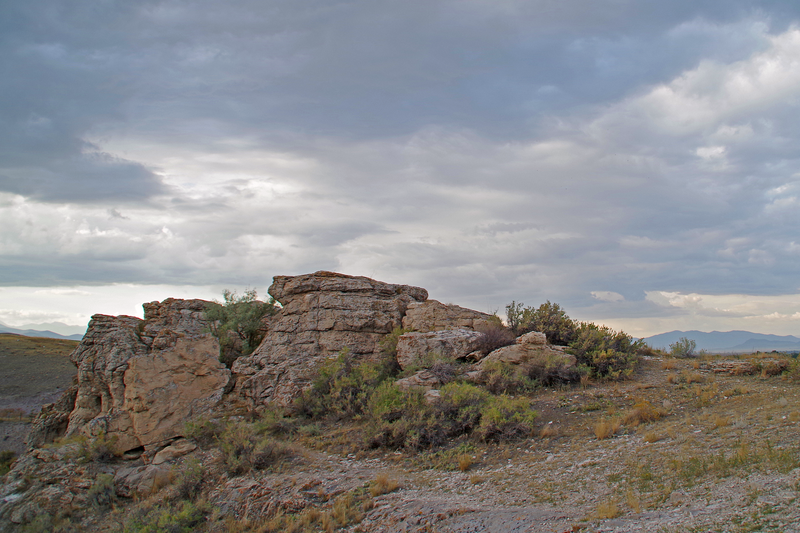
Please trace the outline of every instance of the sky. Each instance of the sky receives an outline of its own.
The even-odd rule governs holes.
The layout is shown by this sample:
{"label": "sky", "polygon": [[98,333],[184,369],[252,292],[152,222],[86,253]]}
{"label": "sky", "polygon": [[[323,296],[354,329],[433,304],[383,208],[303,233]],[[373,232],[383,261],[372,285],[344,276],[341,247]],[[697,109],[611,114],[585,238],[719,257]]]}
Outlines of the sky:
{"label": "sky", "polygon": [[141,315],[141,303],[171,297],[221,298],[222,289],[256,289],[264,298],[273,276],[328,270],[425,287],[434,299],[500,315],[511,300],[535,307],[547,300],[559,303],[572,318],[602,323],[641,337],[672,330],[741,330],[800,335],[800,5],[797,1],[675,0],[670,2],[637,0],[272,0],[126,1],[8,0],[0,5],[0,321],[11,326],[59,322],[84,328],[92,313]]}

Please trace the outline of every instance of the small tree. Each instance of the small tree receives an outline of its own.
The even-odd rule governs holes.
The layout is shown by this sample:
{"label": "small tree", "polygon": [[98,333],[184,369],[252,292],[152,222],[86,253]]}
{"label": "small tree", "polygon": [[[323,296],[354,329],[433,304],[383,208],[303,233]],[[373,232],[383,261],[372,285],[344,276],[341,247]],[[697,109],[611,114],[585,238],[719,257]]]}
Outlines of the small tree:
{"label": "small tree", "polygon": [[696,341],[682,336],[677,342],[670,344],[670,352],[674,357],[685,358],[693,357],[695,355]]}
{"label": "small tree", "polygon": [[223,293],[223,302],[214,301],[207,306],[205,312],[206,319],[210,322],[209,330],[219,340],[220,348],[220,361],[230,367],[235,359],[241,355],[247,355],[253,352],[263,340],[264,330],[263,318],[268,315],[274,315],[278,310],[275,300],[271,298],[269,302],[264,302],[257,300],[257,293],[255,289],[246,290],[243,296],[238,296],[236,292],[225,289]]}

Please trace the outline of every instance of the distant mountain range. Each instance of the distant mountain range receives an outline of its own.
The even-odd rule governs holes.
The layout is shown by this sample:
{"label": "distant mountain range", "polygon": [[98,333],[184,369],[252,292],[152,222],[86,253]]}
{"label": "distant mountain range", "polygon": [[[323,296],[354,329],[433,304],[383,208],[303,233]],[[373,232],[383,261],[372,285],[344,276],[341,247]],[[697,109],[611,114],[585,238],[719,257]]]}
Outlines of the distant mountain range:
{"label": "distant mountain range", "polygon": [[[75,340],[81,340],[86,329],[75,326],[71,326],[59,322],[40,324],[27,324],[19,328],[14,328],[5,324],[0,321],[0,333],[9,333],[31,337],[40,337]],[[56,333],[50,329],[58,329],[62,333]]]}
{"label": "distant mountain range", "polygon": [[673,331],[656,335],[643,339],[649,346],[668,350],[670,345],[684,337],[693,340],[697,343],[697,350],[705,350],[710,352],[725,353],[764,351],[800,351],[800,338],[790,335],[783,336],[757,333],[739,330],[726,332],[713,331],[707,332],[693,331]]}

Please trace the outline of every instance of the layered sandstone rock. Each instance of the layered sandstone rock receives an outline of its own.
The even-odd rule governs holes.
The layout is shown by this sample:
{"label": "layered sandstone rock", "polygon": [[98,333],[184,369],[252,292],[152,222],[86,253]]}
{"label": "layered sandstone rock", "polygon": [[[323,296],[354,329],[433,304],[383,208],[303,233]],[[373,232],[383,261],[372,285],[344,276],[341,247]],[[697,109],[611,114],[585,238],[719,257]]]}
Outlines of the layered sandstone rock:
{"label": "layered sandstone rock", "polygon": [[397,360],[400,367],[404,369],[415,364],[423,364],[427,361],[440,360],[454,360],[463,359],[478,349],[481,333],[468,329],[450,329],[441,331],[419,332],[412,332],[401,335],[398,340],[397,349]]}
{"label": "layered sandstone rock", "polygon": [[159,446],[182,434],[184,421],[214,407],[220,400],[230,379],[230,372],[219,361],[219,343],[206,330],[208,325],[202,316],[206,301],[169,299],[162,302],[145,303],[145,320],[133,317],[94,315],[83,340],[70,357],[78,368],[78,390],[66,431],[66,435],[81,434],[89,436],[104,434],[114,442],[119,451]]}
{"label": "layered sandstone rock", "polygon": [[270,402],[286,406],[308,385],[320,364],[327,358],[334,356],[345,348],[360,358],[374,358],[380,355],[379,341],[395,328],[400,326],[410,304],[427,300],[427,290],[418,287],[390,284],[366,278],[321,271],[301,276],[276,276],[268,293],[282,304],[282,310],[273,320],[261,346],[249,357],[240,358],[233,364],[233,372],[239,375],[236,390],[248,399],[254,407]]}
{"label": "layered sandstone rock", "polygon": [[435,300],[429,300],[422,302],[409,304],[403,319],[403,327],[414,331],[427,332],[454,328],[478,330],[489,325],[492,315],[468,309],[452,304],[443,304]]}
{"label": "layered sandstone rock", "polygon": [[531,332],[517,338],[516,343],[512,345],[503,347],[493,351],[478,363],[478,369],[482,370],[488,363],[495,361],[518,365],[523,364],[574,367],[576,363],[575,356],[564,353],[564,347],[548,345],[544,334],[539,332]]}

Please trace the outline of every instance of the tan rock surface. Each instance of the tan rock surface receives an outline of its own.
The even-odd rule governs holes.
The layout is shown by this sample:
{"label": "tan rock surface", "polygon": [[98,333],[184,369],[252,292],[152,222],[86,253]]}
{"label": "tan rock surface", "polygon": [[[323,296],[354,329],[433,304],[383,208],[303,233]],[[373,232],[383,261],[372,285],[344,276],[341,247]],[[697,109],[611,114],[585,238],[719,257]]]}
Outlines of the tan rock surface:
{"label": "tan rock surface", "polygon": [[489,324],[491,315],[450,304],[444,304],[435,300],[429,300],[422,302],[410,303],[403,319],[403,327],[421,332],[435,331],[453,328],[472,329],[478,329]]}
{"label": "tan rock surface", "polygon": [[555,346],[546,344],[546,338],[543,333],[535,332],[530,332],[518,338],[515,344],[494,350],[478,363],[478,371],[482,370],[488,362],[498,361],[516,365],[523,364],[563,365],[567,367],[574,367],[576,363],[575,356],[565,353],[563,347]]}
{"label": "tan rock surface", "polygon": [[398,340],[397,349],[397,359],[400,366],[404,369],[415,364],[419,364],[424,361],[433,357],[453,360],[462,359],[471,353],[477,350],[479,340],[483,334],[467,329],[450,329],[441,331],[419,332],[412,332],[401,335]]}
{"label": "tan rock surface", "polygon": [[81,434],[89,436],[104,434],[115,440],[119,451],[151,446],[180,435],[186,420],[210,409],[219,402],[230,378],[230,372],[219,361],[219,345],[215,338],[204,332],[209,324],[203,319],[204,300],[169,300],[145,304],[145,320],[127,316],[113,317],[95,314],[81,343],[70,357],[78,368],[78,391],[66,431],[67,435]]}
{"label": "tan rock surface", "polygon": [[427,291],[417,287],[384,283],[364,277],[357,277],[323,271],[300,276],[276,276],[269,292],[283,307],[281,312],[275,316],[262,344],[251,356],[238,359],[233,366],[233,371],[240,376],[235,390],[248,399],[253,407],[269,402],[287,405],[309,384],[317,368],[326,358],[333,357],[345,348],[358,357],[374,358],[380,355],[379,341],[395,328],[400,326],[408,305],[427,299]]}
{"label": "tan rock surface", "polygon": [[133,433],[142,445],[157,443],[181,435],[185,421],[197,415],[208,411],[218,403],[230,378],[230,373],[219,360],[219,346],[215,338],[208,335],[194,338],[178,337],[174,346],[155,352],[148,357],[138,357],[131,360],[124,377],[125,387],[123,410],[129,413]]}

